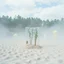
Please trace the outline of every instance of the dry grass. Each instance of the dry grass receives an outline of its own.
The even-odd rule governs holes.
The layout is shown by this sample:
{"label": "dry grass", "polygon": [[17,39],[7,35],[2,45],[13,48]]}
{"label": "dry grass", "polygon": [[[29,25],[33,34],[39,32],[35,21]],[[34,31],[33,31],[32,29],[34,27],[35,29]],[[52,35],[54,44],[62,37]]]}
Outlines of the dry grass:
{"label": "dry grass", "polygon": [[26,45],[26,49],[41,49],[42,47],[38,45],[34,46],[36,45],[32,45],[28,44]]}

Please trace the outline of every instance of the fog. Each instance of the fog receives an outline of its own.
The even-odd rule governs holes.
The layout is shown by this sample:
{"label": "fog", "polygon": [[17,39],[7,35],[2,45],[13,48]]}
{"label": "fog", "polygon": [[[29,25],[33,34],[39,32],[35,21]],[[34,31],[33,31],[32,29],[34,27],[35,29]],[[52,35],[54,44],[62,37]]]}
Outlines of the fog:
{"label": "fog", "polygon": [[41,28],[39,37],[40,41],[41,42],[43,42],[40,44],[49,45],[63,45],[64,43],[64,33],[63,26],[58,24],[59,25],[56,25],[50,28]]}
{"label": "fog", "polygon": [[[38,35],[37,44],[42,45],[64,45],[64,33],[63,26],[59,25],[56,25],[50,28],[46,28],[40,27],[38,29]],[[5,46],[5,45],[9,47],[10,46],[15,45],[13,46],[17,45],[23,47],[21,46],[25,45],[26,41],[28,40],[29,42],[29,38],[28,33],[26,29],[25,30],[18,33],[18,32],[13,33],[13,34],[5,27],[3,26],[5,25],[0,24],[0,44],[4,46]],[[33,43],[34,45],[34,40]]]}

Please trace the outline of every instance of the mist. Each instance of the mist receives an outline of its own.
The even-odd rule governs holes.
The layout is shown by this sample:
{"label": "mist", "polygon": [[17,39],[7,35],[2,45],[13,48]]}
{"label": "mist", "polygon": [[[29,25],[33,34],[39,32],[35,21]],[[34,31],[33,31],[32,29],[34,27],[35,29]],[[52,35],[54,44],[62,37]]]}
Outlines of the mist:
{"label": "mist", "polygon": [[[38,27],[38,30],[37,28],[38,32],[38,35],[37,44],[42,45],[64,45],[64,34],[63,25],[60,25],[58,24],[53,26],[49,28],[44,27],[46,28],[44,28],[42,25],[42,27]],[[21,30],[16,32],[14,31],[15,32],[11,32],[8,30],[9,29],[4,26],[5,25],[0,24],[0,44],[4,46],[4,47],[7,46],[8,47],[12,46],[16,46],[23,47],[21,46],[25,45],[26,41],[27,41],[31,42],[29,40],[28,32],[25,27],[25,30]],[[17,28],[16,28],[17,30],[19,29]],[[34,40],[33,43],[34,45]]]}
{"label": "mist", "polygon": [[[51,20],[42,20],[38,18],[22,18],[22,17],[18,15],[16,18],[8,17],[9,16],[4,16],[0,17],[0,44],[2,44],[2,46],[6,46],[5,45],[9,47],[9,46],[13,46],[18,45],[16,46],[24,47],[22,46],[26,44],[26,40],[27,41],[30,43],[28,31],[27,27],[30,28],[34,29],[35,28],[36,28],[38,32],[37,45],[39,44],[40,45],[64,45],[63,41],[64,43],[64,28],[63,30],[64,24],[64,18],[61,18],[61,20],[57,19]],[[34,43],[34,37],[33,39],[33,45]]]}
{"label": "mist", "polygon": [[45,28],[40,28],[40,32],[39,39],[41,41],[38,41],[42,44],[40,45],[64,45],[64,34],[63,25],[56,24],[58,25],[52,26],[51,28],[47,28],[43,29]]}

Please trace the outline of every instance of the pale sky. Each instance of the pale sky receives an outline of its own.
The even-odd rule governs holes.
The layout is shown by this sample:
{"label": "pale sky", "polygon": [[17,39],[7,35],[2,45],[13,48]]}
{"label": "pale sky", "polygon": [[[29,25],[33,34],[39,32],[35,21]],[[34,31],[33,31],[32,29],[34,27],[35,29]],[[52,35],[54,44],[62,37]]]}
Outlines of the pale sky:
{"label": "pale sky", "polygon": [[14,17],[15,15],[19,15],[26,18],[29,17],[35,17],[39,18],[43,20],[44,19],[56,19],[54,18],[58,19],[59,17],[59,19],[63,17],[64,17],[64,0],[0,0],[0,16],[5,15],[6,17],[6,15]]}

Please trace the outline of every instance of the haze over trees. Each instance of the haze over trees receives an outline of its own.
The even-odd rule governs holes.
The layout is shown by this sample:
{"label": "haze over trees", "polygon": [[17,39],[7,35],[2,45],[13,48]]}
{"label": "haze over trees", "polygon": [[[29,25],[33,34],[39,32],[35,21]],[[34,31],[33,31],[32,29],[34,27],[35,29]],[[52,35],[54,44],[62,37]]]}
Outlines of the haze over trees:
{"label": "haze over trees", "polygon": [[64,25],[64,18],[61,18],[61,20],[57,19],[51,20],[46,19],[48,20],[42,20],[38,18],[24,18],[18,15],[19,16],[17,16],[13,18],[8,16],[4,16],[0,17],[0,25],[2,25],[6,28],[11,32],[15,32],[18,31],[18,32],[25,29],[27,27],[41,27],[46,28],[44,27],[49,28],[53,26],[58,24],[59,25]]}

